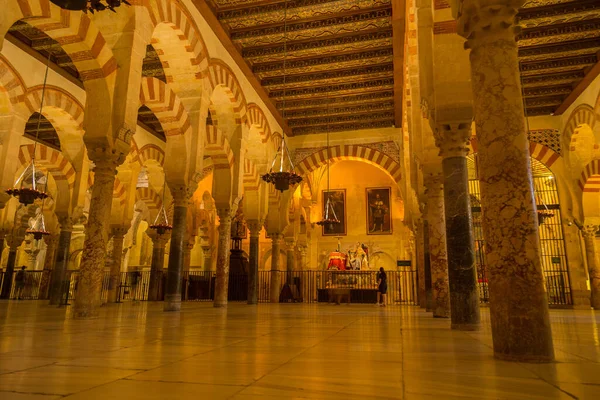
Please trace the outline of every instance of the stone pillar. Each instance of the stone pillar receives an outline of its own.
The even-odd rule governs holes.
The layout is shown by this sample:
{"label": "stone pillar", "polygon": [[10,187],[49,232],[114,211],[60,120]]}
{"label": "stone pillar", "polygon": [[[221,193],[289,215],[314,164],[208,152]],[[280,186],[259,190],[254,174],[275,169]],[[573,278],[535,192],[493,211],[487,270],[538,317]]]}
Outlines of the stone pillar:
{"label": "stone pillar", "polygon": [[73,227],[73,223],[70,217],[63,217],[59,219],[60,226],[60,230],[55,258],[54,266],[50,283],[50,288],[49,305],[59,305],[63,294],[63,287],[66,277],[66,273],[68,266],[68,262],[70,249],[70,245]]}
{"label": "stone pillar", "polygon": [[292,238],[285,238],[286,252],[286,263],[287,275],[286,282],[291,285],[293,282],[293,274],[296,269],[296,260],[295,253],[296,241]]}
{"label": "stone pillar", "polygon": [[471,120],[458,122],[438,123],[435,130],[435,138],[442,157],[446,236],[451,314],[451,328],[459,330],[478,330],[480,323],[479,300],[474,245],[474,239],[468,181],[467,156],[469,152],[468,146],[471,136]]}
{"label": "stone pillar", "polygon": [[191,252],[195,246],[195,238],[194,236],[190,236],[185,242],[184,253],[184,260],[183,269],[184,271],[188,271],[190,270],[191,260]]}
{"label": "stone pillar", "polygon": [[202,245],[203,255],[203,270],[207,272],[212,270],[212,247],[209,245]]}
{"label": "stone pillar", "polygon": [[304,245],[302,245],[298,248],[300,256],[300,260],[299,265],[297,269],[300,271],[303,271],[307,269],[307,262],[308,246]]}
{"label": "stone pillar", "polygon": [[15,236],[11,235],[8,239],[9,252],[8,256],[6,269],[4,273],[4,277],[2,285],[0,292],[0,299],[9,299],[12,287],[13,276],[17,255],[17,251],[23,241],[23,236]]}
{"label": "stone pillar", "polygon": [[415,247],[417,264],[416,266],[417,270],[418,288],[418,300],[420,308],[426,308],[426,290],[425,267],[424,229],[423,221],[419,219],[415,226]]}
{"label": "stone pillar", "polygon": [[247,225],[250,233],[249,254],[249,263],[248,286],[248,304],[258,304],[258,281],[259,259],[259,238],[262,227],[262,222],[254,220],[248,220]]}
{"label": "stone pillar", "polygon": [[588,224],[583,227],[582,232],[584,240],[590,284],[591,292],[591,305],[595,310],[600,310],[600,265],[598,261],[598,257],[596,241],[596,234],[599,228],[597,225],[592,225]]}
{"label": "stone pillar", "polygon": [[[120,160],[107,154],[102,156],[90,157],[94,162],[94,181],[86,230],[86,234],[79,271],[78,287],[74,305],[74,317],[80,319],[94,318],[98,317],[99,309],[102,304],[101,291],[103,282],[108,226],[110,219],[113,191],[116,173],[116,168]],[[88,151],[89,156],[95,151]]]}
{"label": "stone pillar", "polygon": [[228,302],[229,265],[230,246],[231,234],[232,210],[228,208],[222,208],[217,210],[217,213],[219,217],[220,224],[218,229],[219,235],[217,253],[216,277],[214,301],[214,307],[226,307]]}
{"label": "stone pillar", "polygon": [[113,239],[113,244],[112,261],[110,269],[109,281],[108,298],[108,303],[115,303],[118,298],[119,287],[121,283],[121,267],[122,263],[124,238],[129,228],[125,226],[118,226],[110,228]]}
{"label": "stone pillar", "polygon": [[186,186],[170,187],[174,202],[173,225],[171,237],[167,276],[164,303],[164,311],[180,311],[181,305],[182,275],[184,256],[184,241],[186,233],[186,223],[188,203],[188,190]]}
{"label": "stone pillar", "polygon": [[586,255],[583,249],[580,231],[579,227],[571,221],[564,219],[562,221],[566,254],[566,260],[568,260],[568,274],[570,283],[572,300],[574,309],[578,309],[589,310],[591,306],[591,294],[588,288],[588,272],[585,265],[584,258]]}
{"label": "stone pillar", "polygon": [[429,224],[427,220],[423,220],[423,233],[424,255],[423,254],[424,262],[425,288],[425,307],[427,312],[433,312],[433,297],[432,282],[431,267],[429,233]]}
{"label": "stone pillar", "polygon": [[280,287],[280,259],[279,255],[280,251],[280,247],[281,233],[272,233],[271,236],[272,241],[271,260],[271,266],[270,289],[270,303],[279,303]]}
{"label": "stone pillar", "polygon": [[46,252],[44,262],[44,266],[41,277],[38,295],[38,299],[42,300],[46,300],[49,298],[49,294],[50,280],[55,261],[56,249],[58,241],[58,235],[52,234],[44,237],[44,241],[46,245]]}
{"label": "stone pillar", "polygon": [[450,302],[448,280],[448,265],[446,245],[446,232],[444,207],[443,184],[442,174],[438,172],[428,174],[425,182],[427,199],[429,235],[429,253],[431,274],[432,300],[432,306],[433,316],[439,318],[446,318],[450,317]]}
{"label": "stone pillar", "polygon": [[161,235],[157,234],[152,235],[153,248],[149,284],[148,301],[160,301],[161,286],[164,269],[165,246],[169,239],[171,233],[166,233]]}
{"label": "stone pillar", "polygon": [[525,0],[464,0],[458,16],[458,32],[467,39],[465,47],[471,49],[470,56],[481,190],[482,221],[489,275],[490,311],[494,352],[498,359],[529,362],[548,362],[554,360],[554,356],[547,298],[541,266],[539,237],[530,161],[529,147],[520,80],[516,38],[520,28],[515,26],[515,15]]}

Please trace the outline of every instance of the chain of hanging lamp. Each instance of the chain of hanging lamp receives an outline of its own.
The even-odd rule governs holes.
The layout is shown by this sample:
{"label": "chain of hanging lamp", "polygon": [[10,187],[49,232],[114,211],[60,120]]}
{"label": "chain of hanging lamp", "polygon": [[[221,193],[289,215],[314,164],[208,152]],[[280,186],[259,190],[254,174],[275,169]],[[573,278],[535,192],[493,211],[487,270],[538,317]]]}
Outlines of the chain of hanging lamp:
{"label": "chain of hanging lamp", "polygon": [[[274,184],[275,188],[282,192],[289,189],[290,185],[299,184],[303,178],[296,174],[293,162],[291,158],[290,153],[285,140],[285,132],[282,136],[282,141],[271,165],[269,172],[265,174],[261,177],[265,182]],[[285,122],[286,94],[286,76],[287,48],[287,10],[288,2],[286,0],[284,8],[284,37],[283,44],[284,48],[283,65],[283,87],[282,110],[282,118]],[[285,156],[286,154],[290,165],[289,171],[284,170]],[[275,168],[278,159],[280,164],[278,172]]]}
{"label": "chain of hanging lamp", "polygon": [[150,229],[156,230],[157,234],[162,235],[173,229],[172,225],[169,223],[166,211],[165,204],[166,182],[166,178],[163,183],[162,204],[160,209],[152,225],[150,225]]}
{"label": "chain of hanging lamp", "polygon": [[323,219],[317,222],[317,225],[327,227],[328,229],[332,229],[334,225],[340,224],[340,222],[336,215],[335,211],[331,202],[330,179],[330,162],[331,158],[330,149],[329,133],[330,129],[329,122],[329,90],[328,92],[326,102],[327,103],[326,110],[326,130],[327,152],[327,197]]}
{"label": "chain of hanging lamp", "polygon": [[101,11],[108,10],[116,12],[115,8],[119,7],[121,4],[132,5],[126,0],[49,0],[53,3],[63,9],[74,11],[82,11],[86,13],[89,12],[93,13]]}

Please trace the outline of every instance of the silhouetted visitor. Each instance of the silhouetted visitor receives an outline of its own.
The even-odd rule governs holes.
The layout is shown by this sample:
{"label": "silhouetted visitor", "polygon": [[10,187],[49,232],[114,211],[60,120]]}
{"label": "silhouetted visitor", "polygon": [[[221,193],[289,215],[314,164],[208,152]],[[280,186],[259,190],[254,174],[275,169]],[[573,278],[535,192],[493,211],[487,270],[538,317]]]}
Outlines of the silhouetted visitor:
{"label": "silhouetted visitor", "polygon": [[15,277],[15,298],[19,301],[25,286],[25,271],[26,267],[22,265],[21,270],[20,269],[17,273]]}
{"label": "silhouetted visitor", "polygon": [[384,306],[386,305],[387,291],[387,276],[385,271],[383,267],[382,266],[377,274],[378,291],[377,292],[377,305]]}

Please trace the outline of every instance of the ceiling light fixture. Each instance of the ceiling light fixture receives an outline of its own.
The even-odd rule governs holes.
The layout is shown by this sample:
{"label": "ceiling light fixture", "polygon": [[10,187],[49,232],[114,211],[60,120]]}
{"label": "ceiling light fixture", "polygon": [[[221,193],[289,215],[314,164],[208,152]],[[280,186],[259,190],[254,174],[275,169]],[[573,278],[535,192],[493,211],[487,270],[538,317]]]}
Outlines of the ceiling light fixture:
{"label": "ceiling light fixture", "polygon": [[158,235],[162,235],[173,229],[172,225],[169,223],[166,211],[165,204],[166,180],[166,176],[163,184],[162,203],[161,207],[152,225],[150,225],[150,229],[152,229],[156,231]]}
{"label": "ceiling light fixture", "polygon": [[[289,148],[287,147],[285,139],[286,135],[283,132],[281,143],[272,163],[270,170],[261,177],[263,181],[274,184],[275,188],[281,192],[288,190],[291,185],[297,184],[302,181],[302,177],[296,174],[293,162],[290,155]],[[282,118],[285,122],[285,109],[286,87],[286,70],[287,48],[287,0],[285,1],[284,16],[284,43],[283,74],[283,85],[282,108]],[[284,171],[285,156],[286,154],[289,161],[289,169]],[[278,159],[280,164],[278,170],[275,169]]]}

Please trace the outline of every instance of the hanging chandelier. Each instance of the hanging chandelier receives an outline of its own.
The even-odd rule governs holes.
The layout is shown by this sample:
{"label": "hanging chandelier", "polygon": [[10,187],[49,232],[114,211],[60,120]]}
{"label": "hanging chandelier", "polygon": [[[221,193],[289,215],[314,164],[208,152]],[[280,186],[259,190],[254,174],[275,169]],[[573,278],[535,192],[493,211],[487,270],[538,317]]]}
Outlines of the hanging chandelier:
{"label": "hanging chandelier", "polygon": [[172,230],[173,228],[171,224],[169,224],[165,206],[166,179],[163,184],[162,202],[161,207],[152,225],[150,225],[150,229],[152,229],[156,231],[158,235],[162,235]]}
{"label": "hanging chandelier", "polygon": [[85,12],[89,11],[93,13],[97,11],[103,11],[107,9],[111,11],[116,12],[115,8],[119,7],[121,4],[132,5],[126,0],[49,0],[53,3],[63,9],[74,11],[81,11]]}
{"label": "hanging chandelier", "polygon": [[34,222],[32,227],[26,230],[26,233],[33,235],[34,239],[38,241],[51,233],[46,230],[45,221],[43,213],[44,205],[43,201],[39,214],[35,217]]}
{"label": "hanging chandelier", "polygon": [[330,230],[336,225],[340,223],[340,222],[336,215],[335,211],[331,202],[330,189],[330,153],[329,130],[329,98],[327,95],[327,106],[326,110],[327,120],[326,130],[327,144],[327,192],[328,194],[323,219],[317,222],[317,225],[322,226]]}
{"label": "hanging chandelier", "polygon": [[[38,179],[42,180],[43,176],[39,178],[36,176],[40,171],[36,168],[35,157],[39,138],[39,134],[44,103],[50,60],[52,54],[49,51],[47,62],[43,84],[39,110],[32,157],[29,164],[17,179],[13,187],[5,191],[9,195],[17,198],[20,203],[26,206],[32,204],[37,200],[43,200],[49,196],[46,192],[38,188]],[[46,186],[47,188],[47,179]]]}
{"label": "hanging chandelier", "polygon": [[[269,172],[261,176],[262,180],[268,183],[274,184],[275,188],[281,192],[288,190],[291,185],[297,184],[302,181],[302,177],[298,175],[295,171],[294,165],[290,155],[289,149],[286,144],[285,137],[285,132],[282,136],[282,141],[271,165]],[[283,72],[282,119],[285,121],[286,76],[287,42],[287,0],[286,0],[284,11],[284,47]],[[284,166],[286,157],[289,162],[289,169],[285,171]],[[279,160],[279,167],[277,170],[276,165]]]}

